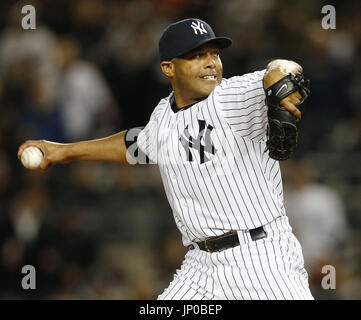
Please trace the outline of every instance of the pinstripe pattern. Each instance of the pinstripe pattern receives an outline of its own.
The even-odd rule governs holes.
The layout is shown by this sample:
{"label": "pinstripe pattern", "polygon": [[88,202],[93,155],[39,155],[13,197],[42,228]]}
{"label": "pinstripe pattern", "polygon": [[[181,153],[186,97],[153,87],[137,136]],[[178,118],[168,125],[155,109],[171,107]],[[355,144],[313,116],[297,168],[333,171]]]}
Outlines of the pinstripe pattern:
{"label": "pinstripe pattern", "polygon": [[298,242],[292,233],[286,217],[280,217],[263,227],[268,234],[267,238],[255,241],[251,240],[248,231],[239,231],[240,246],[214,253],[210,253],[196,249],[188,251],[181,267],[177,272],[168,288],[157,298],[160,300],[179,300],[183,299],[192,300],[210,299],[227,300],[309,300],[313,299],[308,286],[307,274],[303,265],[302,252]]}
{"label": "pinstripe pattern", "polygon": [[[312,298],[308,289],[307,274],[303,268],[302,252],[298,242],[291,233],[283,203],[283,194],[281,173],[279,163],[269,157],[266,148],[267,111],[263,86],[264,70],[223,80],[205,100],[177,111],[172,108],[174,97],[173,93],[161,101],[152,113],[149,123],[140,133],[137,140],[138,146],[153,162],[158,164],[168,200],[172,209],[176,224],[183,236],[183,244],[186,246],[209,237],[221,235],[231,230],[238,230],[242,245],[222,252],[210,254],[196,249],[188,252],[181,268],[176,274],[172,283],[158,299],[299,299]],[[250,241],[247,230],[267,225],[269,237],[256,242]]]}
{"label": "pinstripe pattern", "polygon": [[[138,137],[138,145],[149,158],[159,166],[167,195],[179,228],[182,232],[185,245],[211,236],[220,235],[230,230],[251,229],[265,224],[286,213],[283,205],[281,176],[278,162],[271,160],[265,152],[266,112],[267,108],[264,104],[264,93],[262,82],[264,71],[225,80],[212,92],[208,98],[184,110],[174,113],[170,105],[173,95],[161,101],[154,111],[148,124]],[[186,153],[179,140],[187,126],[190,135],[195,139],[199,133],[199,120],[203,120],[214,128],[211,134],[211,138],[217,151],[214,155],[206,154],[210,161],[201,164],[200,151],[190,148],[194,161],[187,161]]]}

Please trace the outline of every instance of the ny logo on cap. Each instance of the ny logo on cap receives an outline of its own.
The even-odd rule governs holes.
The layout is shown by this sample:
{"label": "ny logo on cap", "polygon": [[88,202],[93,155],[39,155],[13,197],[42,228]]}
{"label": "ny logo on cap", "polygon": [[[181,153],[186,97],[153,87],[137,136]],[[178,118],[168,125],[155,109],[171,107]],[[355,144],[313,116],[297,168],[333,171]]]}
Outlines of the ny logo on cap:
{"label": "ny logo on cap", "polygon": [[194,20],[191,25],[191,26],[193,29],[195,34],[199,34],[198,33],[199,30],[200,34],[207,33],[207,32],[204,27],[203,23],[202,23],[199,21],[195,22]]}

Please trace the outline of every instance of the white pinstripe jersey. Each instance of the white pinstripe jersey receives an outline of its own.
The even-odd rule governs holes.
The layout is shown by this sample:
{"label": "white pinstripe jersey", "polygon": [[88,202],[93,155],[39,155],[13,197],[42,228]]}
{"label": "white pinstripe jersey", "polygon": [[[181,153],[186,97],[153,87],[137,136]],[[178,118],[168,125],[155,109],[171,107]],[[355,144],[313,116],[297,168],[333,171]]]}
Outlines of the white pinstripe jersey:
{"label": "white pinstripe jersey", "polygon": [[267,107],[265,103],[265,95],[263,87],[264,70],[223,80],[206,99],[187,107],[174,111],[171,105],[174,98],[172,93],[166,98],[161,100],[153,112],[149,122],[138,136],[138,146],[153,162],[158,164],[168,200],[172,209],[176,223],[183,236],[183,242],[185,246],[208,237],[220,235],[230,230],[252,229],[270,222],[279,216],[285,215],[280,167],[278,162],[270,158],[266,151]]}

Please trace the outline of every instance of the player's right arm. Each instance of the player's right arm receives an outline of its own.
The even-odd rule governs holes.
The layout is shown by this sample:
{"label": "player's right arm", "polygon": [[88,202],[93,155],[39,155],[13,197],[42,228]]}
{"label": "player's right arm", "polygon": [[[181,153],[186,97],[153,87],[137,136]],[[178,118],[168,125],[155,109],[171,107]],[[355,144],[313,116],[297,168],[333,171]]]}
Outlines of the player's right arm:
{"label": "player's right arm", "polygon": [[37,147],[43,152],[44,158],[40,165],[40,169],[44,170],[57,163],[68,163],[72,161],[82,161],[105,162],[134,164],[138,163],[142,164],[157,163],[157,158],[158,154],[157,149],[158,122],[157,120],[158,114],[162,112],[166,105],[163,98],[153,112],[148,123],[145,127],[139,127],[125,130],[104,138],[92,140],[70,143],[57,143],[44,140],[29,140],[20,146],[18,152],[18,158],[21,159],[22,152],[28,147],[32,146]]}
{"label": "player's right arm", "polygon": [[102,162],[127,163],[127,148],[125,142],[125,135],[128,130],[125,130],[115,134],[104,138],[72,143],[57,143],[44,140],[29,140],[20,146],[18,152],[18,158],[21,159],[22,152],[28,147],[32,146],[37,147],[43,152],[44,158],[40,166],[40,169],[44,170],[57,163],[67,163],[73,161],[91,161]]}

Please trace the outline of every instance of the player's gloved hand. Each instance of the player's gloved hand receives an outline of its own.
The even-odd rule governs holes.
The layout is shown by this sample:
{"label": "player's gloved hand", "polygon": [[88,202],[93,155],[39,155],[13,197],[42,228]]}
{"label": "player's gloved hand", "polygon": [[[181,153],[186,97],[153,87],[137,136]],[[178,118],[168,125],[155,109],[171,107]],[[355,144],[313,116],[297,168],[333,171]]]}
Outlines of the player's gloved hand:
{"label": "player's gloved hand", "polygon": [[288,159],[296,147],[298,142],[298,131],[300,119],[300,116],[298,108],[302,107],[305,101],[310,94],[309,84],[310,80],[305,80],[302,72],[297,73],[291,73],[284,77],[265,89],[266,97],[266,103],[268,107],[267,149],[269,150],[269,156],[273,159],[281,161]]}

